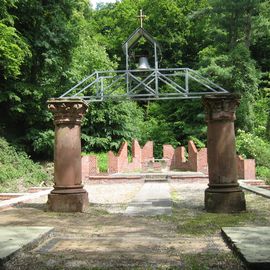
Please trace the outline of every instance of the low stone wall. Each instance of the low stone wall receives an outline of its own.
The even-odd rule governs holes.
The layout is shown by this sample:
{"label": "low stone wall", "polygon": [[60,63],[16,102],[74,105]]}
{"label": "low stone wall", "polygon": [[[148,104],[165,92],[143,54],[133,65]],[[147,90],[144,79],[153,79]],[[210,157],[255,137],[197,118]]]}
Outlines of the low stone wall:
{"label": "low stone wall", "polygon": [[203,172],[204,174],[208,174],[207,154],[207,150],[206,148],[202,148],[202,149],[198,151],[193,141],[189,141],[188,144],[188,161],[186,158],[186,154],[185,147],[182,146],[175,149],[170,145],[163,145],[163,159],[164,159],[168,160],[167,164],[170,170],[176,169],[186,171]]}
{"label": "low stone wall", "polygon": [[132,144],[132,161],[128,163],[128,146],[127,142],[124,142],[116,155],[111,151],[108,154],[108,172],[109,174],[121,172],[131,172],[138,171],[142,170],[147,162],[153,160],[153,142],[149,141],[145,144],[143,148],[141,148],[137,140],[134,140]]}
{"label": "low stone wall", "polygon": [[119,183],[143,183],[144,181],[144,177],[142,176],[118,176],[109,175],[105,176],[90,176],[86,181],[85,179],[84,184],[102,184]]}
{"label": "low stone wall", "polygon": [[[207,152],[207,148],[197,149],[193,141],[188,141],[188,154],[187,156],[185,147],[181,146],[174,149],[172,145],[167,144],[163,145],[163,158],[159,160],[155,160],[153,154],[153,142],[149,141],[141,148],[137,140],[134,140],[132,144],[132,161],[128,162],[128,146],[127,142],[124,142],[116,155],[111,151],[108,152],[108,174],[111,174],[125,172],[141,172],[158,171],[175,170],[188,171],[201,172],[207,175],[208,173]],[[246,160],[239,156],[237,156],[238,172],[238,179],[256,179],[255,160],[251,159]],[[82,180],[86,179],[90,176],[99,174],[97,160],[95,156],[82,156]]]}

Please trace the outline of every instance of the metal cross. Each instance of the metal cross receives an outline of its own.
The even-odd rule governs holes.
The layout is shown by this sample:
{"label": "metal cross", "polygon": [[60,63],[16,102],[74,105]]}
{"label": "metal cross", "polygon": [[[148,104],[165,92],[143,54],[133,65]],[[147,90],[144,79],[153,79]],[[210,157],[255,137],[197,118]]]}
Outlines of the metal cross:
{"label": "metal cross", "polygon": [[143,14],[143,10],[141,8],[140,13],[140,15],[136,17],[140,19],[141,27],[142,29],[143,27],[143,20],[145,20],[147,16]]}

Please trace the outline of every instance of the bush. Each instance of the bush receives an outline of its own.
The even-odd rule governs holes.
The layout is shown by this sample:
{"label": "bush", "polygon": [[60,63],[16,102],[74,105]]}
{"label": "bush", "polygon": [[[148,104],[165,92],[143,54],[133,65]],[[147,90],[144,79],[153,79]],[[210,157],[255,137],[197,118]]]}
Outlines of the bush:
{"label": "bush", "polygon": [[242,155],[245,158],[252,158],[256,160],[257,167],[258,166],[262,166],[268,168],[270,168],[270,143],[267,141],[257,136],[250,133],[248,133],[242,130],[238,130],[238,133],[236,139],[236,146],[238,154]]}
{"label": "bush", "polygon": [[48,175],[41,165],[34,163],[25,153],[21,151],[17,151],[13,146],[9,145],[5,139],[0,138],[0,192],[13,192],[24,191],[27,187],[32,186],[40,185],[44,181],[48,180]]}
{"label": "bush", "polygon": [[258,166],[256,167],[256,171],[257,177],[258,175],[260,179],[261,177],[261,179],[266,181],[266,183],[270,185],[270,168],[269,168],[262,166]]}

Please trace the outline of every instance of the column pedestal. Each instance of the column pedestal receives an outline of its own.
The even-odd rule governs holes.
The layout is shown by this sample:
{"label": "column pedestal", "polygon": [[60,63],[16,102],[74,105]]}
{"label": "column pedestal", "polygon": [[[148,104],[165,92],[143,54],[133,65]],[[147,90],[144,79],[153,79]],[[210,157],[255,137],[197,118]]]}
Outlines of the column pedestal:
{"label": "column pedestal", "polygon": [[71,100],[55,99],[50,99],[48,102],[48,109],[53,112],[54,116],[55,132],[54,163],[54,188],[48,196],[47,206],[49,211],[62,212],[83,212],[89,203],[87,191],[83,187],[81,177],[81,136],[80,131],[81,121],[84,114],[86,112],[87,106],[82,100],[78,99]]}
{"label": "column pedestal", "polygon": [[207,148],[209,177],[209,188],[206,189],[205,194],[205,207],[208,212],[224,213],[228,213],[244,211],[246,207],[245,199],[243,191],[241,190],[237,181],[237,166],[235,142],[235,133],[234,128],[235,112],[240,100],[239,95],[227,94],[211,95],[203,97],[204,105],[206,109],[206,120],[208,124],[207,139]]}

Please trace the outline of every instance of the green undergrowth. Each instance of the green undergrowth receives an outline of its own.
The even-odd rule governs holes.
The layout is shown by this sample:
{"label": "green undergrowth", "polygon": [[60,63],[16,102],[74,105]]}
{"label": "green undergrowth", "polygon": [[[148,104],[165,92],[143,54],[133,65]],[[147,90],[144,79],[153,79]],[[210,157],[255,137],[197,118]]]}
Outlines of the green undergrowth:
{"label": "green undergrowth", "polygon": [[34,162],[29,158],[25,152],[19,151],[14,147],[8,144],[8,143],[5,139],[0,137],[0,192],[21,192],[25,191],[28,187],[33,186],[39,186],[44,183],[48,182],[49,177],[45,169],[40,165]]}
{"label": "green undergrowth", "polygon": [[269,185],[270,185],[270,168],[263,166],[257,166],[256,168],[256,172],[257,178],[262,179],[260,180],[265,180],[265,183]]}

